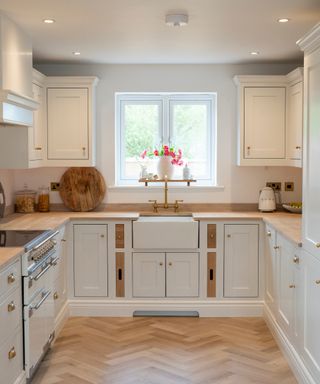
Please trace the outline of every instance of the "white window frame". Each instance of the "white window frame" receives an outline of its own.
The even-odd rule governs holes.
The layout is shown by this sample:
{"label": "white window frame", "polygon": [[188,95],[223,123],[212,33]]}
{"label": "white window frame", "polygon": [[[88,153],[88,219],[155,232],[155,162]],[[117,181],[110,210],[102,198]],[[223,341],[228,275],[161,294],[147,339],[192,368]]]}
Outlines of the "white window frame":
{"label": "white window frame", "polygon": [[217,97],[216,93],[200,93],[187,92],[183,93],[115,93],[116,114],[115,119],[116,123],[115,148],[116,157],[115,174],[115,186],[137,186],[141,185],[137,180],[124,178],[124,168],[123,164],[124,154],[124,127],[122,123],[124,120],[124,107],[127,103],[131,105],[135,103],[139,104],[142,102],[145,104],[159,105],[159,137],[160,145],[165,143],[172,144],[173,134],[171,129],[173,121],[173,116],[172,109],[175,104],[205,104],[208,110],[207,119],[208,139],[207,147],[209,170],[209,178],[200,180],[192,186],[217,186],[217,176],[216,172],[217,166],[217,106]]}

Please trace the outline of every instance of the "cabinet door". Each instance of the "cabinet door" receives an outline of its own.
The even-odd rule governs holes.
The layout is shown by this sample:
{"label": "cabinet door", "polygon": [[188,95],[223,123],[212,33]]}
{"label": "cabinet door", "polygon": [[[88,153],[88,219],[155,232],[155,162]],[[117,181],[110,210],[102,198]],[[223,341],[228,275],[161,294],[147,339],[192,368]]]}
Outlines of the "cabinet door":
{"label": "cabinet door", "polygon": [[295,291],[295,280],[293,264],[294,250],[294,246],[278,234],[277,239],[277,250],[276,254],[277,258],[277,277],[278,281],[277,302],[277,315],[279,323],[288,336],[292,336],[293,323]]}
{"label": "cabinet door", "polygon": [[303,252],[301,259],[301,268],[303,273],[304,291],[303,298],[304,296],[304,308],[299,308],[303,313],[303,327],[302,340],[303,338],[302,346],[303,356],[306,363],[310,370],[313,374],[315,382],[320,382],[320,335],[319,331],[320,317],[320,307],[319,303],[320,291],[320,261],[307,252]]}
{"label": "cabinet door", "polygon": [[302,156],[302,137],[303,115],[303,86],[302,82],[300,82],[288,88],[288,102],[287,125],[287,157],[291,159],[295,159],[300,160]]}
{"label": "cabinet door", "polygon": [[34,99],[39,102],[39,107],[33,114],[33,127],[30,127],[28,132],[29,146],[29,160],[43,160],[43,144],[44,138],[43,140],[44,122],[43,116],[44,96],[44,92],[43,87],[36,84],[32,84],[33,96]]}
{"label": "cabinet door", "polygon": [[267,225],[265,232],[265,269],[266,273],[265,286],[265,300],[270,309],[275,316],[276,313],[276,306],[277,278],[276,252],[275,248],[276,244],[276,231],[272,228]]}
{"label": "cabinet door", "polygon": [[47,89],[48,137],[48,159],[58,159],[62,160],[66,159],[81,160],[89,158],[89,149],[88,145],[89,137],[88,114],[88,88],[49,88]]}
{"label": "cabinet door", "polygon": [[149,253],[133,253],[133,297],[165,297],[165,253]]}
{"label": "cabinet door", "polygon": [[107,296],[107,225],[74,225],[74,268],[75,290],[75,296]]}
{"label": "cabinet door", "polygon": [[245,148],[241,149],[244,151],[244,158],[251,159],[280,159],[285,158],[285,133],[286,91],[284,87],[246,87],[244,91],[245,92],[244,109],[244,142]]}
{"label": "cabinet door", "polygon": [[197,297],[199,294],[199,253],[166,253],[166,269],[167,273],[166,284],[166,297]]}
{"label": "cabinet door", "polygon": [[259,277],[258,273],[259,257],[259,226],[254,224],[245,225],[233,225],[225,225],[225,241],[224,264],[224,297],[258,297]]}
{"label": "cabinet door", "polygon": [[305,57],[304,76],[304,134],[304,157],[303,162],[304,166],[303,179],[303,245],[310,253],[320,257],[320,201],[319,197],[320,183],[319,171],[320,157],[320,107],[320,48]]}

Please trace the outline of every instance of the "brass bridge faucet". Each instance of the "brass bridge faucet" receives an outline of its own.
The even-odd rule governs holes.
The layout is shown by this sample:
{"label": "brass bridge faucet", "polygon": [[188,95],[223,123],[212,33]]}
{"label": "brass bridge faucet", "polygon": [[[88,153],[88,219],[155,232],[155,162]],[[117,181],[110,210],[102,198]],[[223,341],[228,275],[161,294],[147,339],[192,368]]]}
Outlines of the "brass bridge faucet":
{"label": "brass bridge faucet", "polygon": [[174,212],[178,212],[179,210],[179,203],[183,202],[183,200],[175,200],[175,203],[168,203],[168,183],[166,178],[164,181],[164,203],[158,203],[157,200],[149,200],[149,202],[152,202],[153,207],[153,211],[154,213],[158,213],[158,208],[162,208],[166,209],[170,208],[174,208]]}

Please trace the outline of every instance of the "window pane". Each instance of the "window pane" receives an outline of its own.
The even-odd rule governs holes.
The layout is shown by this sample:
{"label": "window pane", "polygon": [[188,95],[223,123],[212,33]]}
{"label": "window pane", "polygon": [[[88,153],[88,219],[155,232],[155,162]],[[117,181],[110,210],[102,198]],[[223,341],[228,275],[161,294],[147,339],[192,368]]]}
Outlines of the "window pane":
{"label": "window pane", "polygon": [[151,149],[155,147],[159,142],[160,107],[159,103],[154,104],[132,103],[125,102],[123,113],[124,141],[124,151],[122,159],[124,162],[122,172],[122,178],[138,180],[140,172],[140,155],[144,149],[150,148]]}
{"label": "window pane", "polygon": [[210,154],[209,152],[211,135],[209,135],[208,126],[208,103],[188,103],[172,102],[171,109],[171,117],[172,125],[171,129],[172,133],[172,138],[174,145],[182,149],[183,155],[183,160],[188,163],[194,178],[199,179],[210,179]]}

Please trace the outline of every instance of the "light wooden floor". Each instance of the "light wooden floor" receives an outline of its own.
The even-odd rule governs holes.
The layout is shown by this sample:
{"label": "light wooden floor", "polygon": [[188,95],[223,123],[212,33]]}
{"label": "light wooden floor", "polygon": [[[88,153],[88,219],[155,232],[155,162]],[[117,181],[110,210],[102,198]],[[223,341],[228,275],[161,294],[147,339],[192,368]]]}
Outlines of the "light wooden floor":
{"label": "light wooden floor", "polygon": [[70,318],[51,351],[47,355],[31,384],[196,384],[290,384],[297,383],[263,320],[255,318],[103,318]]}

